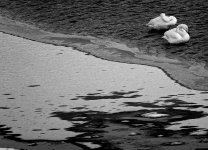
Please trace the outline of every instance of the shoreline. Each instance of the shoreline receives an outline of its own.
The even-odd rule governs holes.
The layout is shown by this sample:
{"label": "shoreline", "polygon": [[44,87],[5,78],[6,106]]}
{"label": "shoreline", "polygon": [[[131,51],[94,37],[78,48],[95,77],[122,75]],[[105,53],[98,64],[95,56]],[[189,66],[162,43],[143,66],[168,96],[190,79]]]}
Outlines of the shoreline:
{"label": "shoreline", "polygon": [[[70,44],[77,48],[88,45],[90,51],[104,54],[108,50],[109,55],[100,55],[105,59],[111,54],[114,60],[132,63],[134,59],[136,64],[138,57],[145,62],[147,58],[152,64],[154,59],[157,63],[162,62],[156,58],[142,54],[137,57],[133,49],[125,50],[128,48],[121,44],[99,39],[99,45],[97,38],[89,37],[88,38],[74,35],[68,38],[68,35],[63,35],[52,37],[43,31],[47,35],[42,37],[46,39],[48,38],[51,43],[58,38],[62,43],[65,47],[54,46],[50,44],[44,44],[40,42],[35,42],[6,34],[1,33],[2,51],[2,82],[6,88],[2,88],[2,103],[1,112],[6,121],[0,126],[0,133],[1,147],[13,147],[13,150],[28,150],[51,149],[62,150],[66,149],[75,150],[101,149],[112,150],[130,149],[135,150],[141,149],[152,150],[176,150],[190,149],[197,150],[207,149],[207,129],[205,115],[207,103],[207,92],[200,92],[206,95],[193,96],[199,92],[190,90],[180,86],[176,83],[168,78],[161,70],[151,67],[132,64],[122,64],[98,59],[91,56],[85,56],[91,52],[83,53],[66,46]],[[74,84],[83,79],[80,75],[88,76],[85,71],[90,72],[89,76],[99,73],[105,78],[94,78],[86,80],[89,84],[79,84],[79,90],[86,89],[91,89],[87,92],[73,92],[78,90],[69,86]],[[84,134],[82,134],[64,139],[53,140],[53,131],[58,135],[64,136],[66,131]],[[30,139],[18,137],[21,132],[17,132],[13,126],[19,122],[23,132],[30,131]],[[105,113],[106,109],[116,101],[117,101],[124,105],[117,104],[122,112]],[[108,80],[106,75],[118,79],[119,85],[124,78],[121,88],[111,87],[112,80]],[[95,109],[89,106],[89,111],[80,110],[81,107],[97,101]],[[186,127],[176,130],[167,127],[176,125],[180,121],[186,122],[179,127]],[[70,128],[70,122],[76,121],[87,121]],[[90,85],[102,85],[109,82],[109,86],[100,86],[105,88],[90,88]],[[118,64],[120,68],[126,65],[130,66],[129,70],[124,67],[123,72],[114,68]],[[130,71],[138,68],[142,68],[132,76]],[[68,77],[77,75],[77,80],[68,80]],[[180,65],[176,60],[169,60],[171,64]],[[74,112],[70,110],[71,100],[73,100],[73,110],[78,110]],[[49,138],[34,138],[36,135],[42,135]],[[14,76],[4,78],[10,71]],[[176,86],[176,91],[171,89],[171,85]],[[135,107],[135,110],[128,110],[127,107]],[[107,62],[108,66],[102,66],[102,62]],[[34,112],[28,114],[25,108],[29,108],[30,112]],[[71,53],[78,53],[84,56],[74,55]],[[200,120],[199,126],[194,123]],[[40,40],[38,34],[35,41]],[[93,49],[96,44],[101,46]],[[97,67],[90,71],[91,66]],[[96,61],[86,61],[90,58]],[[155,85],[161,90],[155,90]],[[154,98],[154,92],[159,95]],[[38,123],[33,127],[33,121]],[[85,68],[79,68],[78,66],[86,66]],[[37,35],[35,30],[32,36]],[[127,101],[122,101],[123,98],[127,98]],[[14,115],[5,115],[9,112]],[[148,72],[142,76],[143,71]],[[32,100],[27,105],[28,99]],[[80,105],[79,100],[84,100]],[[39,96],[45,93],[47,96]],[[109,98],[114,99],[110,103]],[[28,126],[35,130],[29,130]],[[147,91],[142,92],[144,87]],[[77,65],[78,69],[72,67]],[[37,30],[37,34],[42,31]],[[163,59],[163,61],[168,61],[168,59]],[[14,77],[19,75],[24,75],[19,77]],[[129,80],[124,80],[127,76]],[[26,115],[18,118],[22,114]],[[32,118],[27,121],[27,117]],[[190,120],[188,125],[185,123]],[[53,95],[51,92],[53,86]],[[51,120],[48,118],[57,118]],[[58,118],[63,121],[57,121]],[[10,28],[8,25],[8,33]],[[154,70],[148,69],[144,68],[151,68]],[[171,84],[167,84],[170,80]],[[39,116],[43,113],[43,117]],[[140,50],[135,49],[135,52]],[[50,125],[52,121],[53,126]]]}
{"label": "shoreline", "polygon": [[68,47],[72,47],[78,50],[94,56],[106,60],[124,63],[146,65],[156,67],[162,69],[170,78],[174,80],[178,83],[190,89],[205,91],[208,91],[208,71],[205,67],[205,64],[194,62],[184,60],[172,59],[166,57],[162,54],[158,55],[159,54],[149,55],[145,54],[142,51],[135,47],[129,47],[123,43],[115,42],[109,39],[102,39],[90,36],[71,35],[65,34],[47,32],[35,27],[21,22],[15,21],[5,17],[0,16],[0,32],[24,38],[31,40],[49,44]]}

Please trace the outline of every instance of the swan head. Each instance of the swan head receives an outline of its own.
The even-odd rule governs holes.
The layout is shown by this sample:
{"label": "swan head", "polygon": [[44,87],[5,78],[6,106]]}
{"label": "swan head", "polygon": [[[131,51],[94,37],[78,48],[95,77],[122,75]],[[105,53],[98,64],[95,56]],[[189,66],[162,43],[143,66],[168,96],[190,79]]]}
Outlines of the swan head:
{"label": "swan head", "polygon": [[185,24],[181,24],[177,26],[177,28],[182,29],[184,29],[187,33],[188,31],[188,26]]}
{"label": "swan head", "polygon": [[176,17],[172,16],[169,17],[172,23],[175,24],[177,23],[177,21]]}

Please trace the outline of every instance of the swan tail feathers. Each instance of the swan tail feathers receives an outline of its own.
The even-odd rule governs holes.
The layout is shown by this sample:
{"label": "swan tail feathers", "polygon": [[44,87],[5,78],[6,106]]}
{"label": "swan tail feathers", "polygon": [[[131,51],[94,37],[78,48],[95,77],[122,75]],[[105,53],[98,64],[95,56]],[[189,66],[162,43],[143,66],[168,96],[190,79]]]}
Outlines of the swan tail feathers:
{"label": "swan tail feathers", "polygon": [[167,39],[167,36],[164,35],[162,38]]}
{"label": "swan tail feathers", "polygon": [[150,27],[154,27],[154,23],[151,19],[149,22],[149,23],[146,24],[146,26]]}
{"label": "swan tail feathers", "polygon": [[154,24],[148,23],[147,22],[146,26],[152,27],[153,25]]}

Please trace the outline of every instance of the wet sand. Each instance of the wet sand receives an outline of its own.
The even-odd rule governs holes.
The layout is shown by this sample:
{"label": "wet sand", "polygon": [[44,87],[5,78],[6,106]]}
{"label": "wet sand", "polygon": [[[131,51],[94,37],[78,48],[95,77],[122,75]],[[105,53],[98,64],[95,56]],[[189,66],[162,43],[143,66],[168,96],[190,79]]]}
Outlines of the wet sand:
{"label": "wet sand", "polygon": [[208,90],[208,71],[205,67],[205,64],[196,62],[192,62],[185,60],[173,59],[165,57],[165,54],[159,54],[155,51],[150,54],[146,54],[141,50],[135,47],[130,47],[122,43],[117,42],[110,39],[102,39],[94,37],[88,36],[69,35],[53,33],[47,32],[39,29],[33,26],[25,24],[20,22],[14,21],[4,17],[0,17],[0,31],[6,33],[45,43],[48,43],[56,45],[67,46],[75,48],[80,51],[82,51],[100,58],[112,61],[122,62],[126,63],[143,64],[157,67],[161,68],[165,72],[166,72],[168,76],[184,86],[191,89],[200,90]]}

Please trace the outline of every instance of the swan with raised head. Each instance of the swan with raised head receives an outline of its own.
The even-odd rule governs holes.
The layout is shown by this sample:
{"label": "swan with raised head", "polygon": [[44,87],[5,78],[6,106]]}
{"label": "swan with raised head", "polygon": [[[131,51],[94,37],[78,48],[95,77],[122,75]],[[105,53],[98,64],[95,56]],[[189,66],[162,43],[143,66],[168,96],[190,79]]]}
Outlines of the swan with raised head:
{"label": "swan with raised head", "polygon": [[154,29],[159,30],[164,29],[168,29],[171,25],[175,25],[177,22],[177,21],[176,17],[172,16],[166,16],[166,15],[165,13],[161,13],[160,16],[159,16],[155,18],[150,20],[148,24],[146,24],[150,29]]}
{"label": "swan with raised head", "polygon": [[175,28],[172,29],[165,32],[163,37],[162,38],[166,39],[169,43],[174,44],[184,43],[188,41],[189,41],[190,37],[188,33],[188,26],[185,24],[181,24],[179,25]]}

